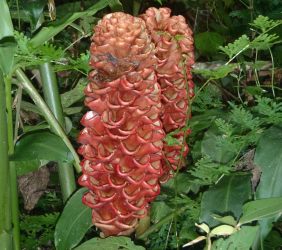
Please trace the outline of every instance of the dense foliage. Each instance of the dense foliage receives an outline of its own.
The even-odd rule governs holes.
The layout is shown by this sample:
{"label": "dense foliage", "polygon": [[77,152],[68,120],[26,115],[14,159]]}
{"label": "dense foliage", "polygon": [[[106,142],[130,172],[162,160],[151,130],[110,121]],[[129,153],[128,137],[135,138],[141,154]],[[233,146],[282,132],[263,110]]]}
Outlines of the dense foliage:
{"label": "dense foliage", "polygon": [[[30,0],[22,1],[1,1],[0,32],[0,95],[7,101],[0,102],[0,136],[7,136],[8,146],[1,138],[0,155],[9,154],[11,180],[9,185],[4,178],[4,167],[0,166],[0,203],[8,207],[11,199],[14,231],[1,225],[5,218],[0,214],[0,250],[13,234],[14,249],[133,249],[161,250],[186,249],[279,249],[282,245],[282,184],[282,44],[282,1],[224,0],[168,0],[148,1],[110,0],[104,1]],[[193,79],[195,83],[195,94],[189,101],[193,115],[184,128],[192,130],[187,140],[190,150],[184,161],[186,167],[177,171],[171,180],[162,185],[160,194],[151,205],[150,216],[142,220],[135,233],[128,237],[123,236],[102,238],[99,230],[92,226],[90,209],[80,202],[86,189],[76,186],[74,181],[79,175],[79,160],[75,150],[79,147],[76,140],[81,127],[80,120],[85,112],[83,91],[88,82],[90,37],[97,22],[106,14],[117,11],[122,11],[136,16],[153,6],[158,8],[162,6],[171,8],[174,15],[182,14],[193,29],[195,44],[195,63],[193,71]],[[17,173],[19,194],[19,225],[17,226],[16,177],[13,170]],[[168,145],[179,145],[172,132],[167,134],[165,140]],[[1,86],[2,78],[5,83],[6,96]],[[20,248],[17,229],[20,229]],[[71,165],[78,171],[74,175]],[[11,190],[5,202],[5,194]]]}

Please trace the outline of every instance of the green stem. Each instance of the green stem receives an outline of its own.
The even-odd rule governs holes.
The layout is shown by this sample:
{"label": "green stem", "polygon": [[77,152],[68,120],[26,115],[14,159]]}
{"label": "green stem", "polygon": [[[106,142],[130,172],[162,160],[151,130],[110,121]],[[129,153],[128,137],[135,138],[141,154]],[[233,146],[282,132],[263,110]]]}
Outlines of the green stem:
{"label": "green stem", "polygon": [[[11,209],[13,229],[13,244],[14,250],[20,250],[20,233],[19,214],[18,191],[17,175],[17,171],[14,163],[10,161],[9,167],[10,165],[9,171],[10,169],[10,185],[11,205]],[[8,125],[7,129],[8,135],[8,154],[9,156],[13,155],[14,151],[14,144],[13,125],[12,102],[11,79],[10,75],[5,78],[6,94],[6,99],[7,117],[7,121]]]}
{"label": "green stem", "polygon": [[77,173],[81,172],[81,169],[79,164],[80,162],[79,158],[76,152],[64,131],[64,130],[55,117],[42,98],[33,85],[21,69],[17,69],[15,73],[21,84],[25,90],[33,100],[35,104],[40,110],[44,116],[46,120],[53,130],[64,142],[69,149],[72,154],[74,158],[74,162]]}
{"label": "green stem", "polygon": [[0,245],[1,249],[7,249],[7,250],[11,249],[12,244],[11,229],[12,229],[10,212],[10,199],[9,176],[9,170],[8,147],[8,133],[6,111],[5,88],[4,78],[1,69],[0,72],[0,92],[1,96],[0,101],[0,157],[1,161],[0,168]]}
{"label": "green stem", "polygon": [[[65,128],[65,120],[62,108],[61,101],[59,93],[56,75],[50,63],[45,63],[40,66],[40,72],[42,83],[44,96],[47,104],[62,127]],[[75,191],[76,187],[75,179],[72,164],[59,162],[58,165],[58,169],[61,189],[62,189],[63,200],[66,201],[71,195]]]}

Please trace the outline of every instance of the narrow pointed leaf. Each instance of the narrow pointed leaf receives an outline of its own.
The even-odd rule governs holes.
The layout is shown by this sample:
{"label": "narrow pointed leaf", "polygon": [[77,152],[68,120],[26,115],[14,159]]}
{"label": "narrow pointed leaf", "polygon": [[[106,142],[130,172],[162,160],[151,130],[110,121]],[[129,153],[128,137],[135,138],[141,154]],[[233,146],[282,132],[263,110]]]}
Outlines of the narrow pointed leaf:
{"label": "narrow pointed leaf", "polygon": [[272,198],[257,200],[246,203],[243,207],[243,216],[240,218],[239,223],[241,224],[245,224],[256,220],[260,220],[269,217],[274,216],[280,214],[281,216],[282,212],[282,197],[278,197],[280,198]]}
{"label": "narrow pointed leaf", "polygon": [[68,201],[57,223],[54,236],[55,238],[55,245],[57,250],[67,250],[71,249],[77,245],[81,241],[85,234],[92,225],[91,214],[91,209],[83,204],[81,201],[82,197],[86,190],[85,188],[81,188],[75,193],[72,196]]}

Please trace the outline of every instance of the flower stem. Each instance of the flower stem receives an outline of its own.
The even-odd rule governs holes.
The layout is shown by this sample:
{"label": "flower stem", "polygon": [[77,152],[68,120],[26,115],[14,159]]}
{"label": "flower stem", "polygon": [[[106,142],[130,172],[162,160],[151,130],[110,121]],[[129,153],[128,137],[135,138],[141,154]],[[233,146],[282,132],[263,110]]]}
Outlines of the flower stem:
{"label": "flower stem", "polygon": [[10,209],[11,205],[10,203],[9,172],[8,146],[8,134],[6,110],[5,90],[5,86],[3,74],[0,69],[0,92],[1,96],[0,101],[0,157],[1,161],[0,168],[0,247],[3,249],[11,249],[12,245],[12,230]]}
{"label": "flower stem", "polygon": [[[9,162],[10,184],[11,206],[12,221],[13,227],[13,244],[14,250],[20,250],[20,233],[19,214],[18,191],[17,175],[17,171],[14,162]],[[12,156],[14,152],[14,145],[13,124],[12,101],[11,78],[10,76],[6,76],[5,79],[6,101],[7,116],[7,120],[8,146],[8,156]]]}
{"label": "flower stem", "polygon": [[[44,97],[47,104],[51,110],[61,126],[65,129],[65,120],[62,108],[57,82],[56,75],[50,63],[45,63],[40,66],[40,73],[42,82]],[[60,162],[58,162],[58,170],[63,199],[65,202],[69,198],[76,188],[74,173],[72,166],[72,164]]]}

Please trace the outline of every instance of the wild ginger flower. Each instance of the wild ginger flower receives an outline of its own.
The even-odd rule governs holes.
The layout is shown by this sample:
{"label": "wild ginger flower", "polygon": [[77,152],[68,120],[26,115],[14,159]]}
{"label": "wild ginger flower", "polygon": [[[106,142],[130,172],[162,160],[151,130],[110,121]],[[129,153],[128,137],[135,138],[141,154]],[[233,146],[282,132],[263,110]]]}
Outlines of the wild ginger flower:
{"label": "wild ginger flower", "polygon": [[[91,110],[84,115],[81,122],[84,127],[79,136],[78,140],[82,145],[78,151],[83,157],[81,164],[83,173],[78,182],[90,190],[83,196],[83,202],[92,209],[93,223],[102,230],[104,236],[115,235],[127,235],[134,231],[139,219],[147,214],[149,203],[159,194],[160,188],[159,182],[167,180],[171,175],[171,168],[177,167],[181,152],[181,145],[169,146],[163,143],[165,134],[179,129],[175,136],[180,143],[184,143],[185,127],[188,116],[188,105],[187,88],[192,96],[191,67],[193,60],[192,34],[183,17],[171,17],[168,9],[163,8],[159,10],[151,7],[142,17],[143,19],[119,12],[106,15],[95,28],[90,51],[91,56],[90,63],[92,70],[89,74],[89,83],[85,91],[86,98],[85,103]],[[187,154],[188,148],[185,144],[183,156]]]}
{"label": "wild ginger flower", "polygon": [[[141,16],[145,22],[148,30],[156,47],[156,56],[158,60],[156,69],[158,81],[161,87],[162,94],[161,99],[163,107],[161,118],[164,130],[166,134],[173,132],[173,137],[177,139],[180,144],[171,146],[166,143],[164,145],[164,159],[162,163],[164,175],[162,176],[161,181],[166,181],[178,167],[181,167],[180,158],[185,158],[188,152],[188,147],[185,141],[185,136],[188,132],[186,126],[189,115],[189,100],[194,94],[193,90],[194,86],[192,79],[191,69],[194,62],[194,52],[192,31],[188,26],[183,16],[171,16],[171,10],[167,8],[150,8]],[[181,147],[184,142],[184,148]]]}
{"label": "wild ginger flower", "polygon": [[89,83],[85,91],[86,96],[85,103],[90,109],[82,119],[81,123],[85,127],[80,134],[78,141],[83,145],[79,148],[79,152],[84,158],[81,164],[83,173],[78,182],[90,190],[83,198],[83,202],[93,209],[93,223],[102,230],[105,236],[129,234],[134,230],[140,218],[146,215],[148,208],[148,203],[158,195],[160,190],[159,178],[162,174],[161,164],[164,133],[160,122],[161,104],[160,97],[161,93],[154,68],[156,61],[154,46],[148,34],[143,20],[123,13],[119,12],[107,15],[99,22],[95,29],[90,50],[91,56],[90,64],[93,69],[89,75]]}

